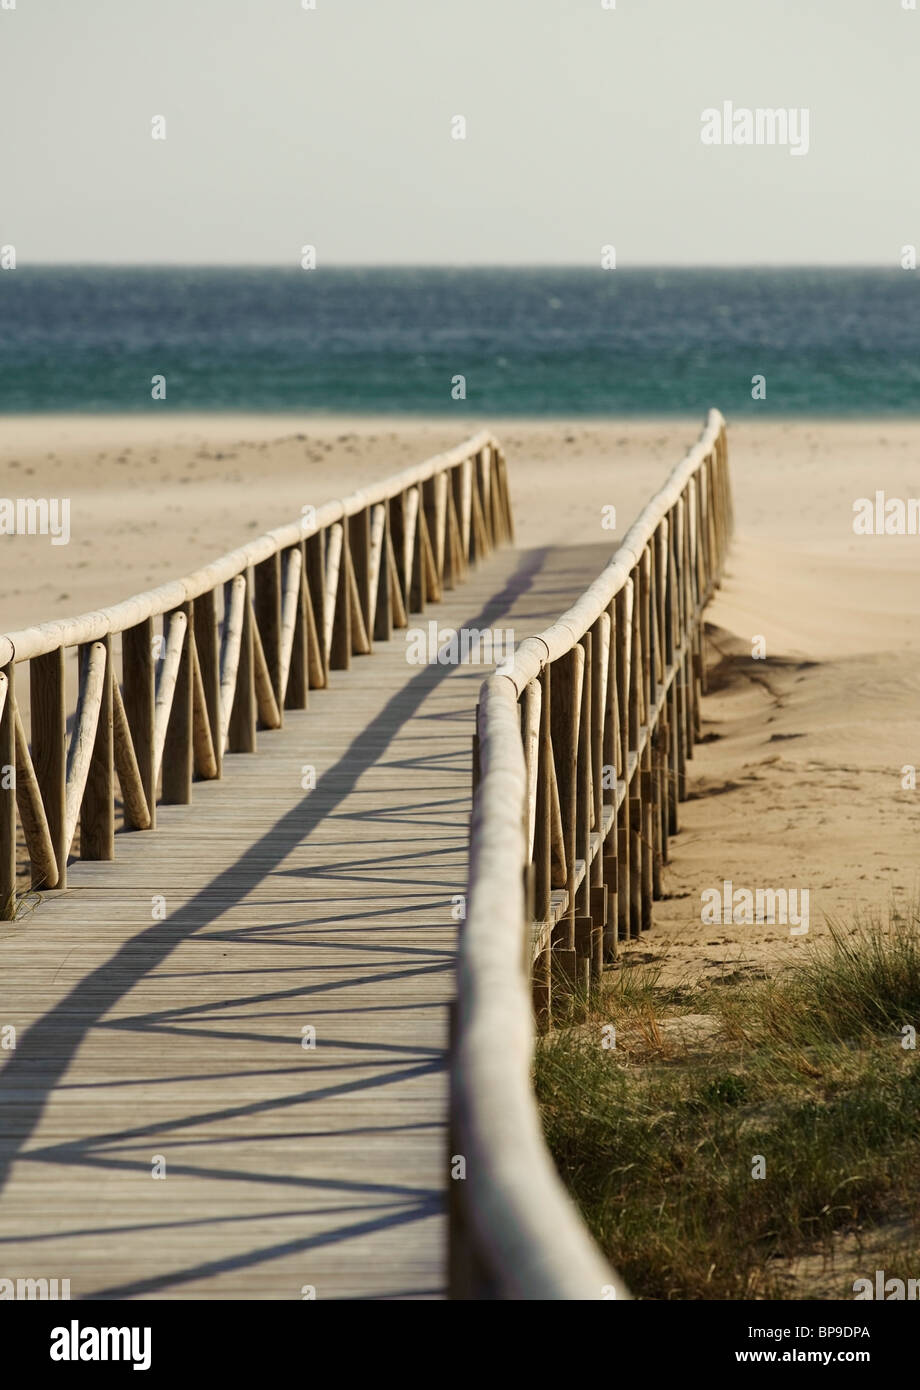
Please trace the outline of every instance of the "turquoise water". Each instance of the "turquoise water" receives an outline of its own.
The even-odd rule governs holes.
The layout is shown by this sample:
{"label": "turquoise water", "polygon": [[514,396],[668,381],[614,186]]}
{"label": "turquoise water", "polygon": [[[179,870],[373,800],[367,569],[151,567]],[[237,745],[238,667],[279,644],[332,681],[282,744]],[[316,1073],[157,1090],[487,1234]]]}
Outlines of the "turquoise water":
{"label": "turquoise water", "polygon": [[[712,402],[731,413],[858,415],[920,413],[920,272],[841,270],[369,270],[29,268],[0,272],[0,411],[289,411],[501,415],[605,415],[697,413]],[[166,400],[151,399],[151,379],[166,377]],[[752,376],[766,377],[766,399],[752,400]],[[452,399],[452,379],[463,375],[467,399]]]}

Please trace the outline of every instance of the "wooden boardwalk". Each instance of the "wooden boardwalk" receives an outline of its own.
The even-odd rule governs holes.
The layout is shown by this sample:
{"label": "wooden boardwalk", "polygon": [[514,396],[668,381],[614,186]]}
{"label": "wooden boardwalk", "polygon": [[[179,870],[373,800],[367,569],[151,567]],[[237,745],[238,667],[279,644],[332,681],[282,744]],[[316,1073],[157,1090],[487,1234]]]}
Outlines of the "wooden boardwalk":
{"label": "wooden boardwalk", "polygon": [[[482,667],[411,666],[403,631],[310,696],[310,710],[286,712],[284,729],[260,734],[258,754],[227,756],[223,780],[195,783],[194,806],[160,806],[156,832],[120,835],[115,863],[73,862],[66,893],[46,895],[36,913],[0,926],[0,1028],[14,1026],[17,1047],[0,1055],[0,1278],[70,1278],[72,1297],[301,1298],[312,1287],[317,1298],[437,1298],[445,1295],[446,1024],[456,927],[451,899],[464,891],[470,798],[470,742]],[[539,630],[579,595],[610,554],[606,544],[567,550],[495,552],[463,585],[409,624],[513,628],[518,639]],[[316,789],[301,787],[308,766],[316,767]],[[304,1029],[315,1029],[315,1047],[304,1048]]]}

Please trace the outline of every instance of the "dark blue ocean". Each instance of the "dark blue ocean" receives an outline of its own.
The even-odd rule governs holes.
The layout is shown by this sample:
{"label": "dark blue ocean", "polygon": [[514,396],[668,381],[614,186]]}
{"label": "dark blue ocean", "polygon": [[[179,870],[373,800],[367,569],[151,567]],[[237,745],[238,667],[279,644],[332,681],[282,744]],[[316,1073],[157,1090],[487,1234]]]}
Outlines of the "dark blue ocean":
{"label": "dark blue ocean", "polygon": [[[920,272],[844,270],[359,269],[19,268],[0,272],[0,411],[290,411],[500,415],[612,415],[693,413],[716,403],[727,413],[849,415],[920,414]],[[166,400],[151,400],[151,377],[166,376]],[[451,381],[457,374],[466,378],[466,401],[451,399]],[[766,377],[766,399],[753,401],[751,377]]]}

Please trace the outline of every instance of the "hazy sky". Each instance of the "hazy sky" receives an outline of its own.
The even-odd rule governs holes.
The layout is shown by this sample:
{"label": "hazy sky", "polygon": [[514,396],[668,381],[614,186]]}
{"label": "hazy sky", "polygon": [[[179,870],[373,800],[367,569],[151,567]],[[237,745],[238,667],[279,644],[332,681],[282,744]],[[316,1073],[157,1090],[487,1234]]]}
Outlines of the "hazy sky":
{"label": "hazy sky", "polygon": [[[298,0],[15,0],[15,10],[0,8],[0,244],[14,243],[19,266],[41,261],[178,262],[298,264],[303,244],[315,244],[319,264],[439,263],[597,264],[603,244],[615,245],[617,264],[830,263],[897,265],[902,244],[920,244],[920,15],[897,0],[618,0],[612,11],[596,0],[321,0],[308,12]],[[737,107],[809,108],[809,151],[801,158],[780,147],[701,144],[701,112],[729,100]],[[465,116],[467,139],[451,139],[451,118]],[[155,115],[166,117],[166,140],[150,138]]]}

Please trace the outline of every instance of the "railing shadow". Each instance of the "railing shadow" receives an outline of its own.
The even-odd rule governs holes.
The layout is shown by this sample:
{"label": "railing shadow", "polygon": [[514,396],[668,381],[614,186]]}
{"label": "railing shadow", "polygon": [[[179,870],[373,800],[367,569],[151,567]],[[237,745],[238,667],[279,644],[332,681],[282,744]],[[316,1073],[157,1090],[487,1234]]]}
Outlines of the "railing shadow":
{"label": "railing shadow", "polygon": [[[0,1113],[8,1116],[0,1131],[0,1191],[7,1182],[11,1167],[35,1133],[51,1093],[59,1085],[90,1031],[103,1024],[107,1014],[145,977],[159,969],[176,947],[219,921],[271,872],[278,869],[294,844],[304,841],[351,795],[366,768],[381,759],[396,734],[438,684],[452,674],[452,667],[421,666],[351,743],[342,757],[324,776],[323,785],[333,788],[320,799],[310,793],[284,814],[230,866],[214,876],[209,883],[164,922],[156,922],[130,937],[104,964],[91,971],[24,1033],[0,1074]],[[480,629],[496,624],[535,584],[544,566],[545,550],[524,552],[503,587],[466,621]],[[260,996],[260,1002],[323,990],[323,985],[313,983],[278,996]],[[270,1102],[279,1108],[308,1099],[310,1093],[297,1091],[293,1096]],[[293,712],[290,722],[317,718],[317,714]],[[152,1028],[163,1026],[149,1017],[145,1023],[134,1019],[134,1026]],[[426,968],[448,970],[452,962],[445,958]],[[426,1065],[443,1066],[442,1056]],[[225,1001],[225,1006],[239,1005],[238,1001]]]}

